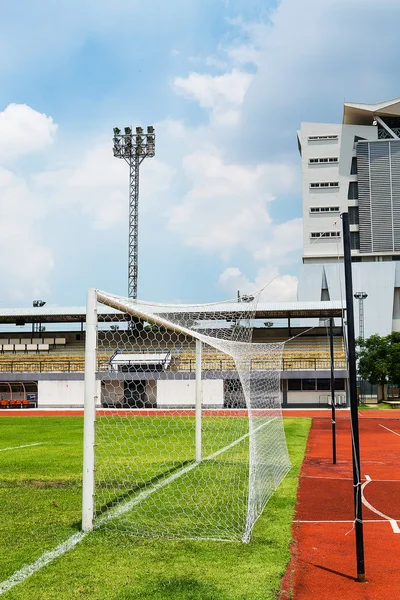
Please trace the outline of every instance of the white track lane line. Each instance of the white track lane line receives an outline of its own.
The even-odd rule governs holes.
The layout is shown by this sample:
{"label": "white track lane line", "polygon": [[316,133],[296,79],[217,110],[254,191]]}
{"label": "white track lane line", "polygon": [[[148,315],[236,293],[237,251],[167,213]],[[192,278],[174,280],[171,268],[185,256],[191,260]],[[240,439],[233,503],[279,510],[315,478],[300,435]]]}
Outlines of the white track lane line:
{"label": "white track lane line", "polygon": [[376,514],[389,521],[394,533],[396,534],[400,533],[400,529],[396,521],[375,508],[365,499],[364,494],[364,488],[373,480],[367,475],[365,475],[366,481],[361,485],[362,502],[367,508]]}
{"label": "white track lane line", "polygon": [[[348,523],[354,523],[354,519],[352,520],[295,520],[294,523],[307,523],[311,524],[328,523],[333,523],[338,524],[343,523],[347,524]],[[363,518],[363,523],[386,523],[387,519],[376,520],[378,519],[370,520],[364,520]]]}
{"label": "white track lane line", "polygon": [[22,445],[14,447],[12,447],[0,448],[0,452],[14,450],[18,449],[31,447],[40,445],[44,444],[41,442],[37,442],[39,443],[34,443]]}
{"label": "white track lane line", "polygon": [[390,432],[400,437],[400,434],[396,432],[381,424],[378,425]]}
{"label": "white track lane line", "polygon": [[[4,594],[16,585],[22,582],[54,560],[72,549],[89,534],[85,532],[78,532],[69,538],[50,552],[46,552],[38,559],[29,565],[26,565],[16,572],[8,579],[0,583],[0,595]],[[160,482],[147,490],[143,491],[135,498],[121,506],[118,506],[116,510],[112,511],[112,516],[109,514],[105,515],[97,520],[97,527],[101,525],[109,520],[123,514],[141,501],[145,499],[153,493],[196,467],[202,463],[193,463],[178,472]],[[220,454],[233,447],[248,437],[249,432],[223,448],[205,458],[204,460],[211,460]],[[275,420],[277,416],[264,423],[255,429],[254,433]]]}

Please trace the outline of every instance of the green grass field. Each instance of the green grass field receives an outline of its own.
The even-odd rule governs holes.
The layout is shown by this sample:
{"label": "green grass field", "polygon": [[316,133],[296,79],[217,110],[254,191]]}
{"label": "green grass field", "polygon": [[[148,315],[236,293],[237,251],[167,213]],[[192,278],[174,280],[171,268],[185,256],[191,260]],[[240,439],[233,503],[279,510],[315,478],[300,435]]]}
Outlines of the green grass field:
{"label": "green grass field", "polygon": [[[204,541],[186,541],[143,538],[103,529],[92,532],[74,548],[4,594],[4,599],[70,600],[74,598],[87,598],[92,600],[171,599],[215,600],[274,599],[289,556],[289,547],[298,473],[303,458],[310,422],[306,419],[285,419],[285,427],[293,468],[270,501],[254,529],[253,538],[250,544]],[[19,418],[1,417],[0,422],[0,504],[3,516],[0,526],[0,585],[26,564],[31,563],[80,530],[81,513],[82,419],[78,417],[29,417]],[[150,465],[148,460],[143,475],[144,480],[165,465]],[[218,431],[222,424],[215,421],[211,426]],[[6,450],[17,446],[28,446],[17,450]],[[174,456],[172,462],[179,462],[182,457]],[[235,430],[240,426],[236,421]]]}

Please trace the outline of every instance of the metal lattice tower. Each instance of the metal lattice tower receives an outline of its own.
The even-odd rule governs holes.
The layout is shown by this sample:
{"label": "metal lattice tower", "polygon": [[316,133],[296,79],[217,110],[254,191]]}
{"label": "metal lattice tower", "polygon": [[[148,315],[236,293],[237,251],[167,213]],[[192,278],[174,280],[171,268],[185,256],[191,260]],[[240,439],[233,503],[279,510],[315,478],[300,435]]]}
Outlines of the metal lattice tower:
{"label": "metal lattice tower", "polygon": [[364,300],[369,296],[364,292],[358,292],[354,294],[354,296],[359,302],[359,337],[364,340]]}
{"label": "metal lattice tower", "polygon": [[113,147],[113,151],[114,157],[121,158],[125,160],[129,166],[129,236],[128,269],[128,297],[137,299],[138,271],[138,228],[139,216],[138,212],[139,206],[139,168],[141,164],[146,157],[154,157],[155,153],[155,135],[153,126],[148,126],[146,134],[141,127],[136,127],[136,133],[132,133],[132,127],[124,127],[124,135],[119,128],[114,128]]}

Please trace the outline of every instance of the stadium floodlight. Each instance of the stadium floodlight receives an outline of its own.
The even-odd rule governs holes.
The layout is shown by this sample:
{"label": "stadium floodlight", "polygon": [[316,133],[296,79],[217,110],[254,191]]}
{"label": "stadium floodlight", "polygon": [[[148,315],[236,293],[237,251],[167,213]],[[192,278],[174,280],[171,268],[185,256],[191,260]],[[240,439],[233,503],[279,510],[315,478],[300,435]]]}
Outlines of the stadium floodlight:
{"label": "stadium floodlight", "polygon": [[33,307],[43,307],[46,303],[45,301],[41,300],[34,300],[33,303]]}
{"label": "stadium floodlight", "polygon": [[147,127],[147,134],[143,134],[143,127],[136,127],[134,135],[132,132],[132,127],[124,127],[124,135],[119,128],[114,127],[113,148],[113,153],[115,157],[124,159],[129,164],[129,231],[128,246],[129,250],[128,261],[128,296],[135,299],[137,298],[138,273],[138,234],[139,172],[139,168],[141,164],[146,157],[150,158],[155,156],[155,135],[153,126]]}
{"label": "stadium floodlight", "polygon": [[[283,427],[280,397],[280,372],[284,343],[252,344],[252,328],[247,326],[255,317],[256,302],[243,304],[236,327],[228,328],[220,325],[232,306],[231,301],[220,303],[216,311],[208,305],[163,305],[158,303],[140,302],[96,290],[88,290],[86,316],[84,451],[82,521],[84,532],[99,527],[141,536],[180,539],[206,539],[249,542],[254,524],[290,467]],[[117,309],[133,334],[127,337],[126,330],[108,330],[105,337],[97,326],[98,303]],[[105,315],[105,322],[111,324],[116,315]],[[242,417],[237,417],[237,408],[244,408]],[[214,408],[212,415],[204,408]],[[101,372],[101,385],[96,370]]]}
{"label": "stadium floodlight", "polygon": [[254,296],[250,295],[242,295],[241,297],[241,301],[244,302],[252,302],[254,300]]}

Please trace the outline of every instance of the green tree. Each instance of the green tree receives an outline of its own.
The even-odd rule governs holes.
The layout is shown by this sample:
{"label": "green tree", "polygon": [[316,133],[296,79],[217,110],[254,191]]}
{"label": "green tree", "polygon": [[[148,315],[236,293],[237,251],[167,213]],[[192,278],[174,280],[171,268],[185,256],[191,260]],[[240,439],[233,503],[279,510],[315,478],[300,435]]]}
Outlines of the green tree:
{"label": "green tree", "polygon": [[400,333],[395,332],[386,336],[373,335],[365,340],[357,339],[358,350],[357,354],[358,362],[358,372],[361,377],[372,384],[379,384],[383,385],[389,382],[399,386],[400,384]]}

